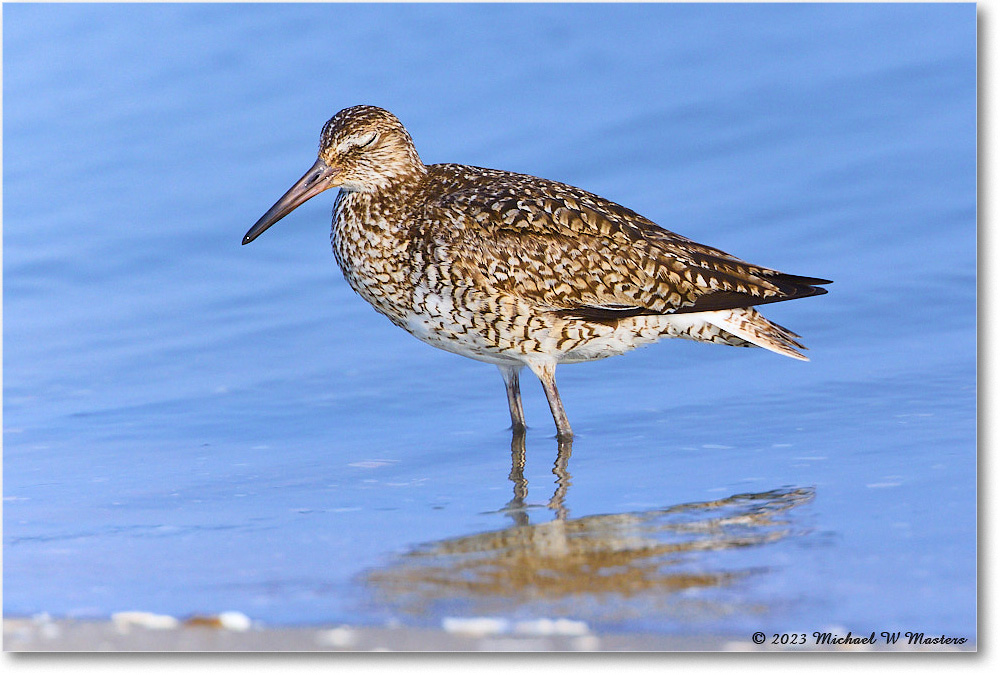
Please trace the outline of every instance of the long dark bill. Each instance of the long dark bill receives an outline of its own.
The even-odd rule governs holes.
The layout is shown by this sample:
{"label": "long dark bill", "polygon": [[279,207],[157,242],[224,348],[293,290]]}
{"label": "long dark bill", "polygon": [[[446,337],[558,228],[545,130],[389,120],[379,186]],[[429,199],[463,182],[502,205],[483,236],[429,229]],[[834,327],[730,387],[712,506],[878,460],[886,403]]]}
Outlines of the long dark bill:
{"label": "long dark bill", "polygon": [[335,179],[340,172],[339,168],[328,166],[322,159],[318,159],[314,165],[253,225],[243,238],[242,245],[249,244],[267,229],[307,200],[325,190],[339,185]]}

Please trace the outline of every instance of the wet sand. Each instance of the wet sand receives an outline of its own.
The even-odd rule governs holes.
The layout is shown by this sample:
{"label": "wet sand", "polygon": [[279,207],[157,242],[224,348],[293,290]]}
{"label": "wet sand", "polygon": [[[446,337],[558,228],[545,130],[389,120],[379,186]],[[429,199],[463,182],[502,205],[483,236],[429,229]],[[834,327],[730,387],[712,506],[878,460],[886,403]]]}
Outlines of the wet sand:
{"label": "wet sand", "polygon": [[237,652],[390,651],[413,652],[564,652],[625,651],[629,652],[730,651],[976,651],[975,644],[915,647],[902,644],[894,646],[830,646],[780,647],[752,644],[750,637],[713,635],[671,636],[648,634],[526,634],[498,632],[487,625],[471,625],[444,630],[395,627],[328,626],[324,627],[270,627],[253,624],[234,629],[222,627],[216,620],[198,618],[157,627],[126,621],[85,621],[38,617],[4,619],[3,646],[5,652]]}

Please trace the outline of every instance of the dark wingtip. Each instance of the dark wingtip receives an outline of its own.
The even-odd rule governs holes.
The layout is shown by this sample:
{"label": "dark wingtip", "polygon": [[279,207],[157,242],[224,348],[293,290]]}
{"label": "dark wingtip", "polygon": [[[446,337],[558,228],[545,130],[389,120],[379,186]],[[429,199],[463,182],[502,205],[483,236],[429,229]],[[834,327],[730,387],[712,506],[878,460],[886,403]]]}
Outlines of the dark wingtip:
{"label": "dark wingtip", "polygon": [[780,273],[774,276],[765,277],[767,281],[777,286],[779,293],[768,297],[755,296],[734,291],[716,291],[699,297],[693,305],[679,308],[672,313],[678,314],[748,307],[826,294],[828,290],[818,285],[833,283],[829,280]]}
{"label": "dark wingtip", "polygon": [[813,285],[822,285],[834,283],[833,281],[825,279],[786,274],[782,273],[776,276],[779,280],[789,282],[794,284]]}

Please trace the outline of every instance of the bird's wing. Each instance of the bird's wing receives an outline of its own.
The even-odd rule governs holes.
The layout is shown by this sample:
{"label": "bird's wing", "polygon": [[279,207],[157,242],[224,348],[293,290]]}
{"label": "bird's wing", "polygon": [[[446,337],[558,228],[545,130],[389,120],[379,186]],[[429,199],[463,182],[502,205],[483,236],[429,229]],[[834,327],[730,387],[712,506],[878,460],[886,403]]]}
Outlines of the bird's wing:
{"label": "bird's wing", "polygon": [[448,180],[439,180],[448,188],[424,201],[421,223],[434,222],[434,231],[421,233],[413,239],[448,253],[456,278],[472,279],[475,285],[515,295],[563,316],[594,320],[606,320],[642,314],[684,313],[745,307],[824,293],[817,285],[827,280],[789,275],[748,263],[715,248],[703,245],[664,229],[631,210],[579,188],[518,174],[452,165],[434,165],[449,169]]}

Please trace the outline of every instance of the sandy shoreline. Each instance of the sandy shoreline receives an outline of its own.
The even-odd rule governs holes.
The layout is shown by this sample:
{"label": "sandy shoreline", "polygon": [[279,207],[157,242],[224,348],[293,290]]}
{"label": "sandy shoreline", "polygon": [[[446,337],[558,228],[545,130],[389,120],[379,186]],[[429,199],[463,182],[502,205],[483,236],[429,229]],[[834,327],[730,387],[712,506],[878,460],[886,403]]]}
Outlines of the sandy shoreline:
{"label": "sandy shoreline", "polygon": [[7,618],[3,624],[3,647],[5,652],[127,652],[131,651],[182,652],[269,651],[290,652],[334,651],[475,652],[574,652],[619,651],[649,652],[670,651],[903,651],[964,652],[977,650],[975,644],[915,647],[902,644],[894,646],[811,646],[792,648],[753,644],[749,637],[710,635],[681,636],[648,634],[595,634],[587,630],[560,631],[557,624],[531,632],[509,632],[484,622],[453,626],[446,630],[403,627],[333,626],[319,627],[271,627],[251,624],[226,627],[210,618],[182,622],[144,625],[138,621],[112,621],[53,619],[43,616],[31,618]]}

